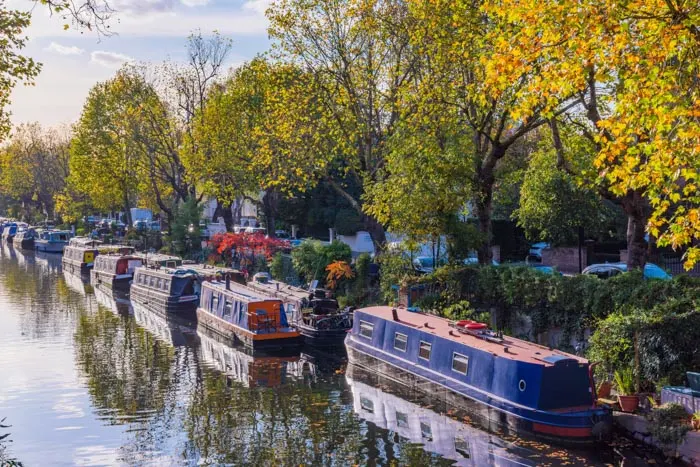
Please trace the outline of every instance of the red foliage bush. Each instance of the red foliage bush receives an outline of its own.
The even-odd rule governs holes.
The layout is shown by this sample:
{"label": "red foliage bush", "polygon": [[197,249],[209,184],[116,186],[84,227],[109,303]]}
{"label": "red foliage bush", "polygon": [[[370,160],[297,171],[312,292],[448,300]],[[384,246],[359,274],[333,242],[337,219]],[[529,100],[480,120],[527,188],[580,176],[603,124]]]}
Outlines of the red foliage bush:
{"label": "red foliage bush", "polygon": [[261,233],[228,233],[217,234],[212,237],[210,241],[210,247],[224,259],[229,261],[235,256],[241,258],[247,258],[252,259],[257,256],[263,256],[269,260],[279,251],[289,249],[290,245],[288,241],[268,237]]}

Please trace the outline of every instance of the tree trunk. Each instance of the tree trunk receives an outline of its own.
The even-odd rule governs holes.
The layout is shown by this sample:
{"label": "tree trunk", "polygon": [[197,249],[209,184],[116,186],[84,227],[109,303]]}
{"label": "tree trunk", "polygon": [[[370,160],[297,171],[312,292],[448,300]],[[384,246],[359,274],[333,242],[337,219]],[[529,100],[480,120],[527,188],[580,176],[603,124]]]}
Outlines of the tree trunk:
{"label": "tree trunk", "polygon": [[243,205],[245,201],[243,198],[236,198],[233,204],[232,214],[232,218],[231,220],[232,226],[241,225],[242,211]]}
{"label": "tree trunk", "polygon": [[377,221],[374,217],[369,215],[363,214],[363,223],[365,228],[367,232],[369,232],[374,244],[375,249],[375,253],[378,254],[383,251],[386,246],[387,241],[386,238],[386,233],[383,225]]}
{"label": "tree trunk", "polygon": [[645,265],[647,257],[647,243],[645,239],[645,231],[648,218],[648,214],[647,203],[640,192],[635,190],[629,190],[627,194],[622,198],[622,205],[623,209],[627,215],[628,223],[626,236],[628,257],[627,258],[627,266],[628,270],[637,269],[643,269]]}
{"label": "tree trunk", "polygon": [[479,179],[477,181],[478,190],[475,205],[476,214],[478,221],[478,229],[480,236],[480,246],[477,251],[479,265],[488,265],[492,264],[493,253],[492,250],[492,224],[493,202],[493,190],[494,178],[492,169],[485,169],[480,171]]}
{"label": "tree trunk", "polygon": [[229,201],[229,203],[220,203],[221,209],[221,214],[223,218],[226,229],[229,233],[233,231],[234,224],[233,219],[232,205]]}
{"label": "tree trunk", "polygon": [[267,233],[269,237],[274,238],[275,236],[275,225],[278,200],[278,194],[276,190],[268,189],[263,197],[263,207],[265,215],[266,227]]}
{"label": "tree trunk", "polygon": [[123,203],[124,201],[124,205],[123,205],[127,222],[126,222],[128,227],[131,228],[133,224],[131,213],[131,204],[128,195],[125,190],[123,197],[124,195]]}

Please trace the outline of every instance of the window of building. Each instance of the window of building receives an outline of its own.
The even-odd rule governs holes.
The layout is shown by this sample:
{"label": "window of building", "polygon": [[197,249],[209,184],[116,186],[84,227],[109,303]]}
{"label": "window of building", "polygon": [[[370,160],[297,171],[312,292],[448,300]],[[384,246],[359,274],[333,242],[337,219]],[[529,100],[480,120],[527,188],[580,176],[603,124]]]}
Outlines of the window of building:
{"label": "window of building", "polygon": [[409,424],[408,419],[408,415],[405,413],[397,411],[396,414],[397,426],[400,428],[408,428]]}
{"label": "window of building", "polygon": [[403,352],[405,352],[407,348],[407,335],[400,333],[396,332],[398,333],[395,333],[394,344],[394,348]]}
{"label": "window of building", "polygon": [[461,374],[466,375],[468,370],[468,365],[469,361],[468,357],[457,353],[453,353],[452,366],[452,370]]}
{"label": "window of building", "polygon": [[419,347],[419,358],[430,361],[431,352],[431,348],[433,346],[429,343],[422,341],[421,340]]}
{"label": "window of building", "polygon": [[471,458],[471,453],[469,441],[459,436],[456,436],[454,444],[456,452],[463,456],[465,458]]}
{"label": "window of building", "polygon": [[360,334],[361,336],[366,338],[371,339],[373,334],[373,324],[370,323],[365,321],[360,321]]}

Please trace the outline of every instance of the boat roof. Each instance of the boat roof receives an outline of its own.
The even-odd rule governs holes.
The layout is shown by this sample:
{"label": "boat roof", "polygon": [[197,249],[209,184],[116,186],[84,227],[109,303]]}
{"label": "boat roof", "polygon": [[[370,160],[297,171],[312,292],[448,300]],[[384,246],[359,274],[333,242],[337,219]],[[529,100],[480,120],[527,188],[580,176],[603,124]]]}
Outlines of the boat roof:
{"label": "boat roof", "polygon": [[[203,287],[210,287],[218,291],[233,295],[236,298],[242,299],[249,302],[258,301],[267,301],[272,300],[279,301],[279,299],[273,298],[256,291],[243,286],[232,288],[226,288],[226,283],[221,281],[212,281],[204,283]],[[233,287],[237,284],[231,282],[230,286]]]}
{"label": "boat roof", "polygon": [[267,294],[273,297],[281,298],[288,301],[293,300],[299,301],[310,298],[308,297],[313,292],[275,280],[269,280],[265,282],[249,281],[246,285],[249,289],[257,290],[258,292]]}
{"label": "boat roof", "polygon": [[[443,338],[475,348],[502,358],[547,366],[554,366],[558,361],[567,360],[575,360],[581,363],[589,363],[584,358],[534,343],[504,335],[501,342],[489,341],[471,334],[461,333],[452,326],[453,321],[440,317],[423,313],[409,311],[404,308],[396,308],[400,323]],[[356,310],[356,313],[363,313],[381,318],[388,321],[393,321],[392,307],[386,306],[376,306]]]}

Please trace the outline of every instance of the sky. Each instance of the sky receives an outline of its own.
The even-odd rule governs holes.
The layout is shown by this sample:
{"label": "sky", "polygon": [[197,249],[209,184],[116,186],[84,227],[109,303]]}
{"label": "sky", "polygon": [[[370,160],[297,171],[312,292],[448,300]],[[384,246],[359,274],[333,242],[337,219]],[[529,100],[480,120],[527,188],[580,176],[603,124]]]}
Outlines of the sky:
{"label": "sky", "polygon": [[268,49],[270,44],[266,31],[268,24],[263,14],[270,0],[109,0],[110,5],[117,11],[109,23],[113,35],[105,37],[89,31],[64,30],[65,20],[56,15],[50,16],[46,8],[35,4],[33,0],[7,0],[6,5],[12,8],[32,11],[32,23],[25,33],[30,38],[23,53],[42,63],[43,67],[33,86],[18,85],[13,92],[11,108],[13,124],[37,121],[50,127],[77,121],[90,88],[98,82],[109,79],[125,61],[160,63],[165,60],[184,61],[187,35],[198,28],[205,34],[215,30],[234,41],[227,63],[227,67],[234,67]]}

